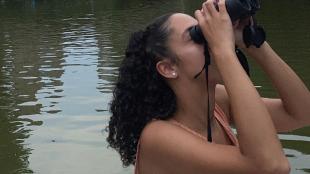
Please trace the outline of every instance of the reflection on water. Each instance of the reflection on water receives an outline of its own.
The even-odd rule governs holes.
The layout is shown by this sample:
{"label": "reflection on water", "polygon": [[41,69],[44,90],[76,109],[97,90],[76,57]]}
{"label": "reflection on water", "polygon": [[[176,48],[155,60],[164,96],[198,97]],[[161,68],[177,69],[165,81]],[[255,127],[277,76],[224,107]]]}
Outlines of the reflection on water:
{"label": "reflection on water", "polygon": [[[160,0],[100,1],[95,0],[56,1],[36,0],[14,1],[1,0],[0,5],[0,151],[0,173],[117,173],[121,174],[132,173],[132,168],[122,168],[118,154],[111,149],[107,149],[105,140],[106,132],[102,131],[107,124],[109,115],[108,106],[113,86],[118,74],[118,69],[130,32],[139,29],[155,17],[167,12],[176,11],[192,14],[195,9],[199,8],[201,1],[181,0],[164,1]],[[271,1],[264,1],[263,9],[258,15],[259,20],[267,30],[269,41],[278,52],[296,71],[309,87],[310,83],[310,41],[310,25],[308,21],[310,2],[306,0],[295,1],[283,0],[280,6]],[[286,134],[279,135],[285,148],[285,152],[292,164],[294,174],[305,173],[310,173],[310,128],[308,127]],[[272,97],[277,96],[269,81],[256,65],[250,60],[252,71],[252,76],[254,83],[263,87],[259,89],[262,95]]]}

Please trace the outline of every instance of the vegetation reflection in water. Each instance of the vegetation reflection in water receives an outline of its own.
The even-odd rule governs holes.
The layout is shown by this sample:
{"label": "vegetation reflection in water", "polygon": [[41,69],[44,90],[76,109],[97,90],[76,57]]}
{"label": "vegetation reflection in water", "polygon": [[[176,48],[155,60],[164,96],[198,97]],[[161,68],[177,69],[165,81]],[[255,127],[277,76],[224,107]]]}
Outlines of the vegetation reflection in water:
{"label": "vegetation reflection in water", "polygon": [[[132,0],[128,1],[114,0],[77,0],[73,1],[37,0],[10,1],[2,0],[0,4],[0,138],[0,173],[7,173],[132,173],[132,168],[122,169],[118,154],[111,149],[107,149],[105,140],[106,134],[103,130],[107,124],[109,115],[108,106],[120,61],[123,57],[124,49],[130,33],[135,30],[139,29],[155,17],[167,12],[176,11],[192,14],[200,6],[202,1],[180,0],[165,1],[161,0]],[[310,88],[310,41],[310,24],[308,20],[310,5],[308,0],[291,1],[284,0],[280,2],[263,1],[262,9],[258,14],[257,19],[263,24],[267,31],[269,41],[275,49],[292,67]],[[292,174],[310,173],[310,128],[308,127],[289,133],[280,135],[286,153],[292,164]],[[267,78],[255,64],[249,59],[252,69],[252,79],[256,85],[262,86],[259,90],[263,96],[272,97],[277,96]]]}

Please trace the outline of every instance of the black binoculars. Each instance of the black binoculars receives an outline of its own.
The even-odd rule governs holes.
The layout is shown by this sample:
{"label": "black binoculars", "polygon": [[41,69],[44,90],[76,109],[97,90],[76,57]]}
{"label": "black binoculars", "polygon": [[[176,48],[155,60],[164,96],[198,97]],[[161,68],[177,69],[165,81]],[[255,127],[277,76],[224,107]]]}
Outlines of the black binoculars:
{"label": "black binoculars", "polygon": [[[233,22],[239,19],[243,19],[247,17],[252,16],[255,14],[258,9],[260,9],[260,4],[259,0],[226,0],[225,3],[227,11],[230,17],[232,22]],[[189,31],[190,35],[194,42],[201,44],[205,42],[206,41],[200,28],[197,24],[196,26],[191,27]],[[214,3],[215,5],[218,10],[218,5],[215,1]]]}

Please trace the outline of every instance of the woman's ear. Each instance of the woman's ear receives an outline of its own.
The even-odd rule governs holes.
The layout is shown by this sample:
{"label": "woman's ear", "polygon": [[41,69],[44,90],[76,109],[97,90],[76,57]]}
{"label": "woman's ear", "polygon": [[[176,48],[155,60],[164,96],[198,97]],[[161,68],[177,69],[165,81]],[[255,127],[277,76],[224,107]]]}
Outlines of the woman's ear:
{"label": "woman's ear", "polygon": [[170,60],[166,59],[164,59],[162,60],[158,62],[157,61],[156,68],[157,70],[163,77],[173,79],[171,78],[176,78],[178,77],[177,68],[174,62],[173,64]]}

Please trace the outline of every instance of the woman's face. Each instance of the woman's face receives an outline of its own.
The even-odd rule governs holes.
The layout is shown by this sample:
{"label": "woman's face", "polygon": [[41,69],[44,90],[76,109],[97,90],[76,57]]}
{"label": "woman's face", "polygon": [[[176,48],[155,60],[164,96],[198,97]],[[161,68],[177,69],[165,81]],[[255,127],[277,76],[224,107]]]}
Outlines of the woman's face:
{"label": "woman's face", "polygon": [[180,76],[192,78],[198,73],[200,72],[203,67],[205,62],[204,59],[204,49],[202,45],[197,44],[192,40],[188,31],[188,28],[192,26],[197,25],[197,20],[190,16],[185,14],[180,13],[176,13],[170,17],[169,22],[169,26],[171,30],[171,35],[170,35],[168,43],[171,50],[178,58],[178,75]]}
{"label": "woman's face", "polygon": [[[178,73],[177,71],[179,77],[185,77],[189,79],[194,79],[194,76],[201,71],[205,64],[204,49],[203,45],[198,44],[193,41],[190,36],[188,29],[193,26],[198,24],[196,19],[188,15],[180,13],[176,13],[171,16],[169,20],[169,27],[171,30],[171,34],[168,43],[171,50],[178,58],[177,68],[178,66]],[[215,66],[214,67],[213,63],[211,59],[211,65],[209,69],[209,74],[210,72],[209,79],[211,75],[211,79],[218,81],[219,77],[218,73]],[[202,73],[201,76],[205,77],[205,73]]]}

